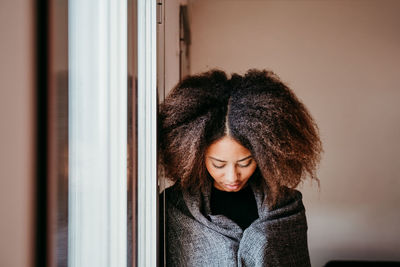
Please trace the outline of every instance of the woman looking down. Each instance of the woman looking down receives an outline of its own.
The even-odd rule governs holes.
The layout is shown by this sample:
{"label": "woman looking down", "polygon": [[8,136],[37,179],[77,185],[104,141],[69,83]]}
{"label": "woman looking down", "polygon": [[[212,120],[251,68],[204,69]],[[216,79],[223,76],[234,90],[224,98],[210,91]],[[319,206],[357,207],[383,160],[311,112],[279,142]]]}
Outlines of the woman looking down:
{"label": "woman looking down", "polygon": [[166,245],[160,251],[165,253],[167,266],[310,266],[307,242],[307,225],[301,193],[294,188],[307,177],[317,180],[315,173],[322,149],[317,126],[305,107],[288,87],[272,72],[266,71],[250,70],[244,75],[233,74],[229,80],[223,71],[215,70],[187,77],[173,89],[160,107],[159,127],[161,167],[168,178],[176,183],[164,191],[165,202],[160,207],[165,209],[165,233]]}

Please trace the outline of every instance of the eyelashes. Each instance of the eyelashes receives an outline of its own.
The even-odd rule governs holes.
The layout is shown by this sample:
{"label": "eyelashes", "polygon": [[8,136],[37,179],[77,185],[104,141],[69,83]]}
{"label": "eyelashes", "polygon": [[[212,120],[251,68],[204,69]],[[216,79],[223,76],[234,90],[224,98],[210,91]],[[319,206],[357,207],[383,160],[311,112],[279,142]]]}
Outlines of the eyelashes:
{"label": "eyelashes", "polygon": [[219,166],[218,166],[213,163],[212,162],[213,167],[220,169],[223,169],[221,168],[225,167],[225,165]]}
{"label": "eyelashes", "polygon": [[[253,160],[251,159],[245,164],[236,164],[241,168],[246,168],[246,167],[250,166]],[[212,162],[213,167],[218,168],[216,169],[221,169],[225,167],[226,165],[227,164],[220,165],[216,165],[213,163]]]}
{"label": "eyelashes", "polygon": [[251,159],[245,164],[238,164],[240,168],[241,167],[244,168],[249,166],[252,162],[252,159]]}

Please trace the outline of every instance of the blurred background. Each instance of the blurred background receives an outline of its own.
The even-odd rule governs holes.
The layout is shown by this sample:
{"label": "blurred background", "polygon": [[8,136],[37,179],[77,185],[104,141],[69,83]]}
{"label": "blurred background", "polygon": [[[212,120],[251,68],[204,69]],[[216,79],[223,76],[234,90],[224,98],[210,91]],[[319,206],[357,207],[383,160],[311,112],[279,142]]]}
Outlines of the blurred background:
{"label": "blurred background", "polygon": [[34,2],[29,0],[18,0],[12,1],[0,1],[0,27],[1,31],[0,52],[0,116],[1,120],[0,137],[0,237],[0,266],[30,266],[33,260],[34,206],[35,150],[35,129],[36,125],[35,110],[35,64],[34,60],[35,54],[35,35]]}

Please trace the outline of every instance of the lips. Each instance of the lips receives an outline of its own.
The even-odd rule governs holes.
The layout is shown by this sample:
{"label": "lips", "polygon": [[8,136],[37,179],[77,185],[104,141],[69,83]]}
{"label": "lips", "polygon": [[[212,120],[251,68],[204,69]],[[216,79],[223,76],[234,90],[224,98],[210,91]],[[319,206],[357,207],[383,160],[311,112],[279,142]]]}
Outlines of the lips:
{"label": "lips", "polygon": [[227,184],[223,185],[226,186],[224,187],[230,190],[235,190],[239,189],[241,184],[239,183],[235,183],[237,184]]}

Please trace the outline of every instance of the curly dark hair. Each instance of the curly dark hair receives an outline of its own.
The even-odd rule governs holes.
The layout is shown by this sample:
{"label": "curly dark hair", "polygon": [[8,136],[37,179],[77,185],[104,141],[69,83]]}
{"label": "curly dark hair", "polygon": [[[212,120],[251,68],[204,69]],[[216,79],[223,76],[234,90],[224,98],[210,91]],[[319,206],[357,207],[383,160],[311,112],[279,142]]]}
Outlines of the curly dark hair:
{"label": "curly dark hair", "polygon": [[165,175],[172,180],[178,182],[183,189],[190,190],[200,190],[205,184],[206,179],[210,179],[205,166],[204,158],[207,147],[214,142],[227,135],[235,139],[250,151],[257,164],[258,169],[268,189],[267,206],[274,206],[288,189],[295,188],[304,179],[308,176],[320,182],[314,173],[319,162],[322,149],[317,126],[306,108],[286,85],[271,71],[251,69],[245,75],[233,74],[229,80],[226,74],[219,70],[213,70],[186,78],[175,87],[160,106],[159,121],[159,147],[161,167],[165,170]]}

